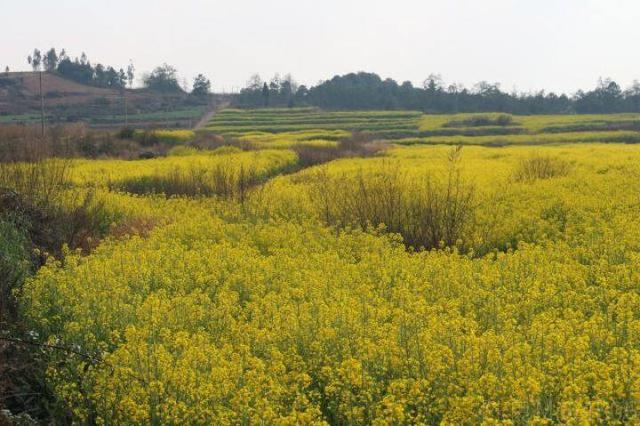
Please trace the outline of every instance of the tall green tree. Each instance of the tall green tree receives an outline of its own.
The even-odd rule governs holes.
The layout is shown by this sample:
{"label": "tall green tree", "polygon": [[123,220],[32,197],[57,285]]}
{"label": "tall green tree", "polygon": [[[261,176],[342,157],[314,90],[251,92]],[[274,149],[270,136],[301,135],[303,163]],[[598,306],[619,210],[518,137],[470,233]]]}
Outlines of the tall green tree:
{"label": "tall green tree", "polygon": [[118,72],[118,76],[119,84],[122,88],[126,87],[127,81],[127,76],[124,70],[125,69],[120,68]]}
{"label": "tall green tree", "polygon": [[49,72],[52,72],[56,70],[58,64],[59,58],[55,49],[56,48],[52,48],[48,51],[47,51],[43,58],[43,62],[45,70]]}
{"label": "tall green tree", "polygon": [[199,74],[194,80],[193,86],[191,94],[197,96],[206,96],[210,94],[211,88],[211,81],[202,74]]}
{"label": "tall green tree", "polygon": [[268,84],[265,82],[264,82],[262,90],[262,94],[264,102],[264,106],[266,107],[269,106],[269,98],[270,92]]}
{"label": "tall green tree", "polygon": [[178,77],[176,68],[166,63],[157,67],[149,74],[145,76],[144,81],[145,86],[149,89],[161,92],[183,92],[178,80]]}
{"label": "tall green tree", "polygon": [[126,75],[128,83],[130,88],[132,89],[135,76],[135,68],[132,62],[130,61],[128,66],[127,67]]}
{"label": "tall green tree", "polygon": [[42,61],[42,55],[39,49],[34,49],[33,53],[27,57],[28,64],[29,63],[32,67],[33,71],[36,72],[40,70],[41,69]]}

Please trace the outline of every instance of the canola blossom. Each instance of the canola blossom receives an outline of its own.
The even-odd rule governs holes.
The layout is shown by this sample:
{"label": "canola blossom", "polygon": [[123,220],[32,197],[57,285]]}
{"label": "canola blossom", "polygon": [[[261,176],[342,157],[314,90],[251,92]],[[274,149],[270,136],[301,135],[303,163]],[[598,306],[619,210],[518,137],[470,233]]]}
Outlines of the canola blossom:
{"label": "canola blossom", "polygon": [[294,153],[286,149],[211,155],[189,152],[164,159],[141,161],[135,169],[116,161],[76,161],[74,184],[88,186],[95,175],[101,177],[105,203],[120,219],[145,218],[156,221],[146,235],[113,235],[88,256],[68,252],[63,263],[51,259],[25,286],[19,298],[34,329],[49,342],[76,348],[91,358],[54,353],[47,375],[55,395],[70,407],[76,423],[119,424],[621,424],[640,422],[640,232],[640,148],[633,145],[584,144],[541,147],[465,148],[456,166],[461,176],[476,189],[472,217],[459,244],[424,251],[405,245],[401,236],[387,231],[381,222],[363,228],[351,223],[327,223],[313,193],[321,176],[332,182],[331,202],[344,202],[354,189],[338,182],[374,182],[400,167],[403,185],[414,185],[426,176],[441,181],[449,166],[449,147],[398,147],[374,158],[344,159],[275,178],[250,190],[244,200],[130,195],[112,183],[167,174],[177,166],[223,161],[269,172],[296,161]]}

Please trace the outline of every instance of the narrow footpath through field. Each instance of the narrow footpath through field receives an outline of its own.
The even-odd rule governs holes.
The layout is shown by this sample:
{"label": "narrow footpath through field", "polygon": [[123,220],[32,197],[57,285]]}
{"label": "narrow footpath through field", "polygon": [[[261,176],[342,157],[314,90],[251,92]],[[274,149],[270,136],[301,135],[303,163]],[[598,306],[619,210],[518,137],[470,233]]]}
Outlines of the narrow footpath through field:
{"label": "narrow footpath through field", "polygon": [[194,130],[199,130],[204,128],[207,124],[211,120],[218,110],[223,109],[229,106],[229,104],[227,103],[223,103],[218,105],[212,106],[210,110],[197,122],[193,129]]}

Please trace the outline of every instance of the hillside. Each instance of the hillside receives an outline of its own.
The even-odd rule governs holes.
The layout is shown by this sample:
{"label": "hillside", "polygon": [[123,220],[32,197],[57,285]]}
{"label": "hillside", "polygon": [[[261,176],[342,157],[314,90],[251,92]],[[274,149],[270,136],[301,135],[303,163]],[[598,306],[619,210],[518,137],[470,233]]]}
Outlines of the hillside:
{"label": "hillside", "polygon": [[[17,72],[0,75],[0,113],[10,114],[23,113],[31,109],[39,109],[40,84],[39,73],[31,72]],[[42,80],[43,92],[48,103],[57,105],[68,104],[88,103],[99,97],[116,97],[120,94],[115,90],[99,88],[88,86],[71,81],[51,73],[42,73]]]}
{"label": "hillside", "polygon": [[[118,94],[116,90],[88,86],[69,80],[52,73],[43,73],[43,86],[45,89],[45,93],[49,93],[54,92],[67,95],[96,95],[94,96]],[[9,78],[20,81],[23,89],[30,94],[39,95],[39,73],[29,72],[18,72],[16,73],[9,73]]]}
{"label": "hillside", "polygon": [[[44,97],[46,119],[50,123],[83,121],[95,126],[122,126],[127,122],[142,126],[190,127],[209,110],[214,99],[196,99],[185,94],[170,94],[154,92],[144,89],[133,89],[119,90],[90,86],[71,81],[53,73],[42,73],[42,90]],[[0,74],[0,123],[27,123],[39,120],[40,108],[40,75],[35,72],[13,72]]]}

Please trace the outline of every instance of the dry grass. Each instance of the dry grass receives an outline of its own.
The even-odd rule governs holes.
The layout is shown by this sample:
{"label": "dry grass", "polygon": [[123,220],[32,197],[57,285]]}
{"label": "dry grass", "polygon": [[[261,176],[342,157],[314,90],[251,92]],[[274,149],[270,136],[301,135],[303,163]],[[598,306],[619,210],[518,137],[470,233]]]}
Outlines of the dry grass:
{"label": "dry grass", "polygon": [[84,124],[66,124],[47,127],[46,135],[42,138],[40,127],[35,125],[28,126],[22,125],[0,125],[0,163],[15,162],[33,162],[53,157],[62,158],[80,157],[93,159],[97,158],[112,157],[126,159],[133,159],[143,157],[153,157],[165,154],[174,145],[159,138],[140,139],[132,137],[126,138],[127,131],[113,132],[105,130],[93,130]]}
{"label": "dry grass", "polygon": [[62,159],[50,159],[31,162],[9,163],[0,163],[0,218],[7,218],[26,232],[32,245],[55,254],[60,254],[64,244],[72,248],[80,248],[86,252],[90,251],[107,231],[111,221],[102,200],[96,198],[94,192],[75,188],[71,184],[71,173],[70,160]]}
{"label": "dry grass", "polygon": [[42,160],[31,162],[9,163],[0,163],[0,188],[14,191],[29,199],[31,205],[43,208],[47,208],[60,201],[68,184],[70,171],[70,163],[68,160],[56,159],[50,160]]}
{"label": "dry grass", "polygon": [[532,182],[539,179],[546,179],[565,176],[569,174],[571,170],[571,164],[563,159],[546,155],[536,154],[528,158],[521,160],[513,175],[514,180],[518,182]]}
{"label": "dry grass", "polygon": [[299,167],[304,168],[328,162],[339,158],[358,157],[368,157],[373,156],[385,151],[389,147],[386,143],[376,139],[373,135],[365,133],[355,133],[350,137],[339,141],[338,146],[324,146],[304,145],[302,144],[294,146],[293,149],[298,156],[298,163]]}
{"label": "dry grass", "polygon": [[506,114],[499,114],[494,116],[486,115],[475,115],[459,120],[452,120],[444,124],[443,127],[447,128],[448,127],[454,128],[461,127],[470,127],[503,126],[509,126],[514,124],[513,116]]}
{"label": "dry grass", "polygon": [[330,176],[325,169],[317,172],[311,184],[311,197],[319,210],[322,220],[328,224],[341,227],[355,226],[364,229],[384,227],[385,231],[400,234],[407,246],[419,249],[430,249],[455,246],[464,251],[468,238],[468,229],[473,223],[475,215],[475,186],[462,177],[457,166],[461,152],[461,148],[453,148],[449,158],[449,168],[444,177],[428,176],[419,181],[413,180],[395,164],[387,164],[375,173],[365,173],[361,171],[354,176]]}
{"label": "dry grass", "polygon": [[250,189],[263,181],[264,177],[257,173],[253,168],[242,165],[238,167],[232,164],[219,164],[210,168],[199,166],[177,167],[166,174],[137,177],[119,182],[112,187],[115,189],[134,194],[163,194],[168,197],[173,196],[208,197],[213,196],[244,202]]}

